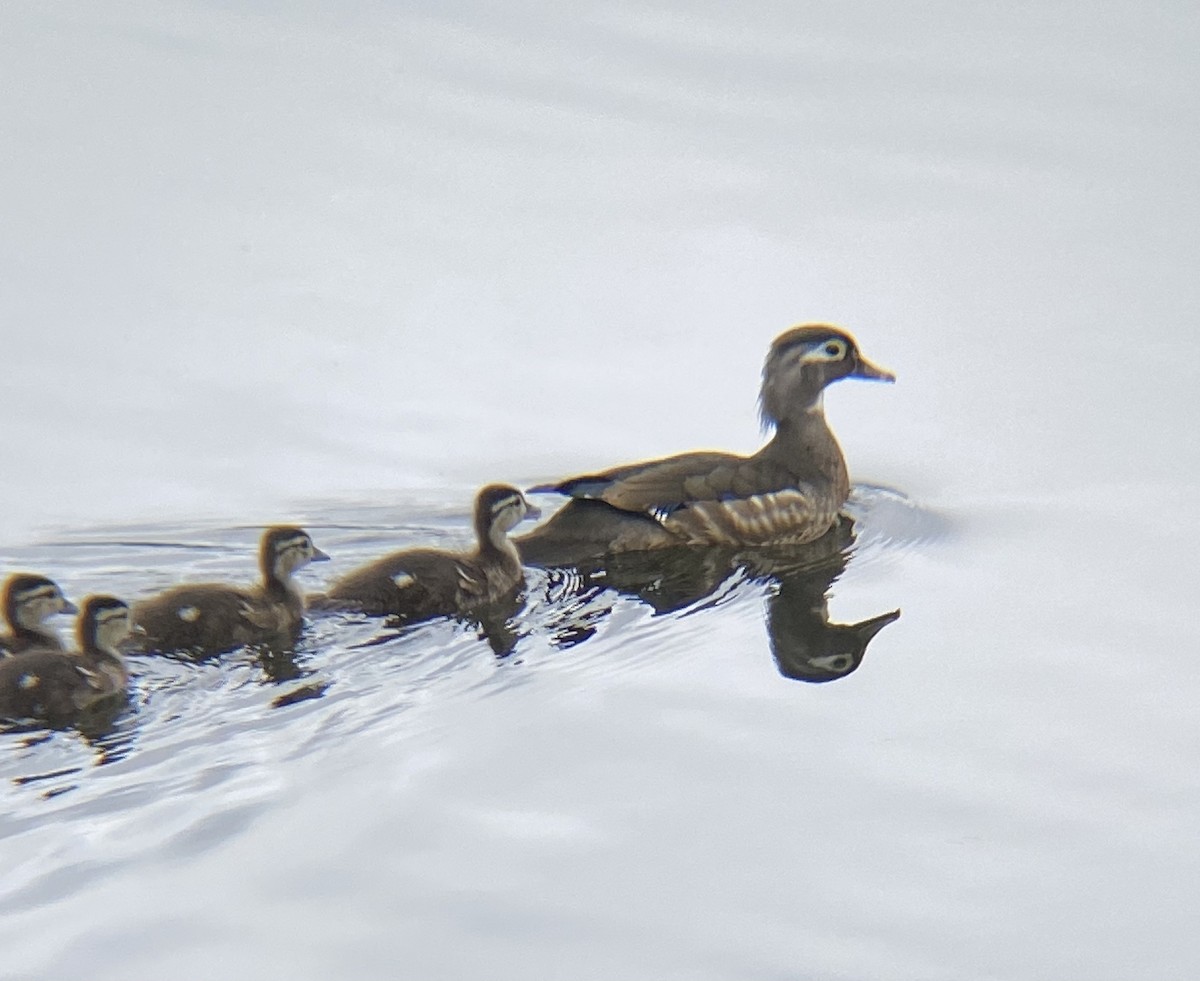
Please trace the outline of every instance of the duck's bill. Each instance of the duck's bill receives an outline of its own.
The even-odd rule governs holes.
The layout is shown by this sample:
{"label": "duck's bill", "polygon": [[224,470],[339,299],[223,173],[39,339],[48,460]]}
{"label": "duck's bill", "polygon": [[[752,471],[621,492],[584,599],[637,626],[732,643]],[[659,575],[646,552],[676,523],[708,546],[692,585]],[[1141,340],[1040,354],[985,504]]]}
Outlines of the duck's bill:
{"label": "duck's bill", "polygon": [[532,504],[527,501],[525,514],[523,520],[535,520],[541,517],[542,512],[541,508]]}
{"label": "duck's bill", "polygon": [[898,609],[851,625],[851,627],[865,645],[867,643],[885,627],[900,618],[902,612]]}
{"label": "duck's bill", "polygon": [[62,605],[60,612],[63,614],[77,614],[79,611],[77,606],[69,600],[64,599]]}
{"label": "duck's bill", "polygon": [[896,379],[894,373],[875,365],[860,355],[857,360],[857,364],[850,376],[865,379],[893,383]]}
{"label": "duck's bill", "polygon": [[330,556],[325,552],[314,546],[310,562],[311,561],[326,561],[330,560]]}

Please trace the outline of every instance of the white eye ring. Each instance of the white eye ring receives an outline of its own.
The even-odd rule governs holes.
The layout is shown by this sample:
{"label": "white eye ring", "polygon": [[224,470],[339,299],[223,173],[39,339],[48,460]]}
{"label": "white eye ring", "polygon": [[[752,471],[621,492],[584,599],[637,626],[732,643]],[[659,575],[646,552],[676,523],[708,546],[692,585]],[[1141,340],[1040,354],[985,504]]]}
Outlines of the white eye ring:
{"label": "white eye ring", "polygon": [[848,347],[844,341],[835,338],[826,341],[808,351],[802,359],[807,362],[834,362],[844,359],[848,352]]}

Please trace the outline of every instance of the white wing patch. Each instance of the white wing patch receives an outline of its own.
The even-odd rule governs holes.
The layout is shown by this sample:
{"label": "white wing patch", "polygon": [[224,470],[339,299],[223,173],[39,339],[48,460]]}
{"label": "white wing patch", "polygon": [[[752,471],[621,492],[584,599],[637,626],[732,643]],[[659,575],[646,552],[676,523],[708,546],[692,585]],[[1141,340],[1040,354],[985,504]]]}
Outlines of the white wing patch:
{"label": "white wing patch", "polygon": [[40,684],[40,677],[34,674],[27,673],[22,675],[19,680],[19,685],[22,690],[29,690],[35,688]]}
{"label": "white wing patch", "polygon": [[416,578],[412,575],[406,572],[399,572],[391,578],[397,588],[402,589],[416,582]]}
{"label": "white wing patch", "polygon": [[184,606],[177,609],[177,614],[184,622],[193,623],[198,620],[201,614],[201,610],[195,606]]}

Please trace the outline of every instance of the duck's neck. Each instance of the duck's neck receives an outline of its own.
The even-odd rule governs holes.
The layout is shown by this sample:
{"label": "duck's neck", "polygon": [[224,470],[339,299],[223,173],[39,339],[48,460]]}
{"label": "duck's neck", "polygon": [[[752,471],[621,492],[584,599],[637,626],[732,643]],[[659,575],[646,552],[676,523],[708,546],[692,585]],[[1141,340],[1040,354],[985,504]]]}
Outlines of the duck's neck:
{"label": "duck's neck", "polygon": [[520,566],[520,555],[514,543],[510,540],[506,531],[496,526],[492,526],[485,534],[481,529],[479,534],[478,555],[482,558],[501,561],[510,565]]}
{"label": "duck's neck", "polygon": [[102,672],[110,678],[115,685],[125,685],[128,680],[128,671],[124,657],[117,648],[97,643],[93,643],[84,648],[83,652],[86,659],[91,662],[92,668]]}
{"label": "duck's neck", "polygon": [[264,572],[263,581],[263,590],[265,595],[272,600],[285,603],[291,608],[303,612],[305,604],[302,593],[291,575],[279,576],[272,572]]}
{"label": "duck's neck", "polygon": [[823,409],[822,400],[819,396],[811,406],[794,412],[778,421],[775,434],[758,455],[785,467],[799,478],[809,482],[825,483],[842,502],[848,496],[849,488],[848,472],[841,449],[827,423]]}
{"label": "duck's neck", "polygon": [[14,627],[12,632],[14,637],[33,645],[46,645],[54,647],[61,647],[61,642],[57,632],[47,626],[31,627],[18,623]]}

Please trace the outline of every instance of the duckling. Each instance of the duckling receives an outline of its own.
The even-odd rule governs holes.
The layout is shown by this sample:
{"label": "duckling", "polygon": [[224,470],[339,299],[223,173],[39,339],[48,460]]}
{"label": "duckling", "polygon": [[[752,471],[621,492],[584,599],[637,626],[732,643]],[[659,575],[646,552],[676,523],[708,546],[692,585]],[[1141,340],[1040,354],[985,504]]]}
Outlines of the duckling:
{"label": "duckling", "polygon": [[18,573],[10,576],[5,583],[3,591],[3,612],[12,632],[0,636],[0,655],[20,653],[33,648],[62,650],[62,644],[56,632],[45,624],[48,619],[57,614],[73,614],[78,611],[52,580],[40,575],[25,573]]}
{"label": "duckling", "polygon": [[751,457],[703,451],[638,463],[535,488],[530,492],[553,492],[573,498],[549,522],[516,541],[524,560],[533,564],[559,564],[565,551],[573,562],[588,548],[610,553],[685,545],[749,546],[806,544],[819,538],[833,525],[849,493],[849,478],[843,454],[824,417],[823,392],[826,386],[845,377],[893,382],[894,375],[863,358],[852,335],[829,324],[806,324],[788,330],[773,341],[764,365],[760,398],[762,424],[776,429],[770,441]]}
{"label": "duckling", "polygon": [[305,530],[289,526],[274,526],[262,532],[258,557],[262,581],[255,587],[239,587],[218,583],[186,584],[133,604],[133,621],[145,630],[144,650],[153,651],[183,651],[199,656],[219,653],[252,643],[283,647],[293,642],[305,609],[303,596],[291,577],[310,562],[328,560],[329,556],[315,546]]}
{"label": "duckling", "polygon": [[495,483],[478,490],[474,506],[474,525],[478,546],[470,552],[455,553],[434,549],[410,549],[387,555],[349,573],[333,585],[322,602],[325,607],[351,609],[374,615],[396,615],[410,621],[473,613],[514,596],[524,583],[524,574],[518,552],[506,534],[526,517],[537,517],[539,513],[516,487]]}
{"label": "duckling", "polygon": [[85,600],[77,621],[78,652],[66,652],[56,649],[32,649],[0,661],[0,716],[11,719],[35,719],[57,723],[69,721],[100,701],[123,693],[128,683],[128,673],[118,647],[132,631],[128,604],[110,596],[90,596]]}

